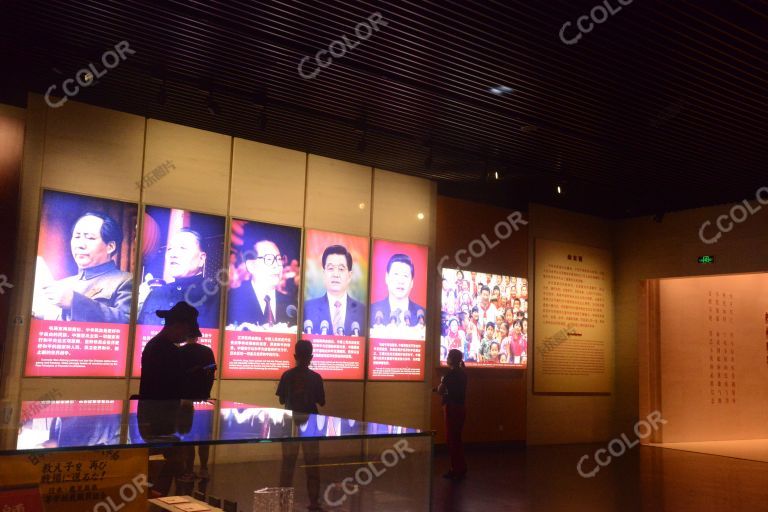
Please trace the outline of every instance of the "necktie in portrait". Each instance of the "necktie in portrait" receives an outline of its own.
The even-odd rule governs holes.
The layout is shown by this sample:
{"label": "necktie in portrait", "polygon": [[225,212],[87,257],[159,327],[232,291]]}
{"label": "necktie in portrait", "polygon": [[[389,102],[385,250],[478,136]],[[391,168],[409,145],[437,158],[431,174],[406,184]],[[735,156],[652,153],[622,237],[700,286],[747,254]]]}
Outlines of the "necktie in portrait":
{"label": "necktie in portrait", "polygon": [[341,327],[343,328],[343,324],[341,308],[341,302],[337,300],[334,303],[334,310],[332,322],[333,322],[333,332],[336,333],[338,328]]}
{"label": "necktie in portrait", "polygon": [[271,297],[267,294],[264,299],[265,301],[265,314],[266,320],[269,325],[273,325],[275,320],[271,305]]}

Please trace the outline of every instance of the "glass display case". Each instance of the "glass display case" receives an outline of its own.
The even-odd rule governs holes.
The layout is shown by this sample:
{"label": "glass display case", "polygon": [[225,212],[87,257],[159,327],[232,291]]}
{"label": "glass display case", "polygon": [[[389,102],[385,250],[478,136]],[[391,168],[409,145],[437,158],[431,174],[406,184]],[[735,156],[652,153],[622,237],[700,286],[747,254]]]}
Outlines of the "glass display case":
{"label": "glass display case", "polygon": [[72,401],[22,402],[19,428],[3,428],[0,455],[0,506],[29,503],[23,510],[61,511],[128,512],[141,510],[202,511],[237,511],[270,510],[254,503],[268,503],[270,494],[292,495],[292,510],[426,511],[430,509],[432,449],[432,433],[411,428],[316,414],[301,414],[286,410],[232,402],[76,400]]}

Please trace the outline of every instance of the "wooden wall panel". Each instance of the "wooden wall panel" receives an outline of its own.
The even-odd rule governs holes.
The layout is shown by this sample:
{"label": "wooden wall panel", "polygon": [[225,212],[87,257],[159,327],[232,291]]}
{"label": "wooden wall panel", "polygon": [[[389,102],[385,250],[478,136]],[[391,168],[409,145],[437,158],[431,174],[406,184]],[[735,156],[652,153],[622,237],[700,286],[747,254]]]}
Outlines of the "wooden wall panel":
{"label": "wooden wall panel", "polygon": [[231,202],[230,213],[233,217],[294,226],[301,226],[303,222],[307,155],[305,153],[242,139],[235,138],[233,149]]}
{"label": "wooden wall panel", "polygon": [[143,197],[144,203],[215,214],[224,215],[228,213],[232,138],[224,135],[151,119],[147,122],[146,145],[144,161],[144,178],[148,177],[165,163],[173,166],[166,174],[153,183],[146,182]]}
{"label": "wooden wall panel", "polygon": [[138,202],[140,195],[140,186],[143,158],[145,119],[138,116],[97,107],[69,100],[65,105],[56,109],[47,109],[43,181],[43,187],[76,193]]}
{"label": "wooden wall panel", "polygon": [[[383,170],[378,169],[374,171],[372,237],[377,238],[428,245],[430,241],[430,224],[435,221],[432,217],[432,203],[435,184],[429,181]],[[421,212],[422,218],[418,216]]]}
{"label": "wooden wall panel", "polygon": [[371,168],[310,154],[308,162],[305,227],[357,235],[368,236],[370,232],[371,212]]}

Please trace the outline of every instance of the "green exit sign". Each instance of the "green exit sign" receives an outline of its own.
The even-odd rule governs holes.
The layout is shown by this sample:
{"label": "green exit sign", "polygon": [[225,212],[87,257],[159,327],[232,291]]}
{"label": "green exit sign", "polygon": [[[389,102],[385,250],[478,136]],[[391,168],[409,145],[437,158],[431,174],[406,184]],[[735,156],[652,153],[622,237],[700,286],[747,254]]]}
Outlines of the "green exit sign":
{"label": "green exit sign", "polygon": [[706,256],[702,256],[698,257],[698,263],[703,264],[712,264],[716,261],[715,260],[714,256],[708,255],[704,255]]}

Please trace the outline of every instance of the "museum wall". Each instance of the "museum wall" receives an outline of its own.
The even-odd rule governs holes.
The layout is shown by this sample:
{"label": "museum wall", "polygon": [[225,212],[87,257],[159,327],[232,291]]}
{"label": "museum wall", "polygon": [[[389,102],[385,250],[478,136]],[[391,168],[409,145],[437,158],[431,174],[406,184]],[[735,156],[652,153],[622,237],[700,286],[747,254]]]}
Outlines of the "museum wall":
{"label": "museum wall", "polygon": [[[715,225],[719,216],[729,217],[732,210],[740,204],[746,210],[743,203],[718,205],[710,207],[667,213],[660,218],[642,217],[624,220],[617,223],[614,248],[616,282],[615,286],[617,329],[616,413],[614,431],[619,432],[631,432],[635,421],[660,408],[664,414],[663,401],[657,385],[660,374],[659,360],[650,358],[646,336],[648,297],[642,293],[648,285],[646,281],[660,278],[765,272],[768,268],[768,214],[765,207],[758,204],[753,193],[749,199],[749,209],[756,213],[746,215],[742,222],[725,222],[723,227],[733,226],[713,242],[720,230]],[[714,256],[714,264],[699,264],[698,258],[707,255]],[[705,225],[702,236],[707,243],[700,238],[701,225]],[[743,219],[737,207],[736,218]],[[674,439],[681,440],[676,434]]]}
{"label": "museum wall", "polygon": [[[462,267],[464,272],[490,273],[528,278],[528,232],[530,227],[527,213],[447,197],[439,195],[437,203],[437,229],[436,260],[443,260],[443,268],[457,268],[457,251],[468,251],[459,254],[458,263],[468,263]],[[470,368],[466,369],[468,377],[467,398],[467,418],[464,439],[469,442],[499,443],[526,440],[526,407],[525,386],[527,370],[519,369]],[[435,393],[432,397],[432,427],[438,432],[437,441],[442,443],[445,434],[439,397]],[[519,230],[511,232],[508,238],[499,240],[494,227],[499,223],[508,223],[509,215],[518,214],[527,224],[518,223]],[[433,386],[437,386],[446,369],[442,368],[434,373]],[[433,303],[440,304],[440,288],[433,289]],[[433,331],[440,331],[440,318],[437,314],[433,319],[435,323]],[[471,242],[475,244],[472,248],[473,253],[481,256],[474,256],[467,250]],[[475,239],[485,244],[483,249]],[[500,229],[502,236],[508,232]]]}
{"label": "museum wall", "polygon": [[[615,386],[610,394],[570,394],[565,390],[561,393],[533,393],[533,373],[529,371],[528,385],[527,436],[529,444],[554,444],[598,442],[610,439],[615,403]],[[612,251],[612,223],[595,217],[532,203],[530,207],[530,240],[541,239],[574,244],[575,247],[586,246]],[[618,374],[620,370],[619,351],[615,350],[615,361],[609,361],[608,372]],[[534,274],[535,257],[532,242],[530,254],[530,275]]]}
{"label": "museum wall", "polygon": [[[193,210],[199,212],[299,227],[319,229],[434,247],[435,234],[436,186],[429,181],[164,122],[71,101],[59,109],[48,108],[40,96],[30,95],[27,109],[21,192],[21,216],[15,261],[19,264],[10,317],[24,320],[9,329],[2,378],[3,400],[36,400],[54,389],[63,399],[124,399],[137,391],[138,379],[125,378],[79,378],[23,377],[33,287],[42,189],[47,189],[139,203]],[[429,406],[433,351],[428,345],[424,382],[327,381],[327,414],[429,428]],[[276,405],[276,380],[218,380],[214,387],[213,395],[226,400],[252,401],[266,405]],[[141,186],[142,178],[169,160],[175,169],[149,186]],[[434,268],[432,249],[428,267]]]}
{"label": "museum wall", "polygon": [[[24,378],[23,372],[34,272],[42,188],[146,204],[186,208],[208,213],[429,246],[429,291],[433,315],[428,327],[424,382],[329,381],[326,413],[437,429],[439,442],[444,439],[439,399],[431,391],[442,374],[435,351],[440,328],[440,297],[438,263],[448,255],[447,268],[455,255],[514,211],[438,196],[433,182],[420,179],[69,101],[65,108],[49,109],[39,96],[31,95],[27,110],[12,109],[12,117],[25,120],[21,181],[19,231],[9,318],[21,320],[7,327],[2,371],[3,400],[34,400],[55,389],[62,398],[122,399],[137,391],[136,378]],[[534,278],[535,272],[535,245],[537,238],[606,250],[612,257],[614,331],[610,394],[534,393],[532,369],[470,369],[468,442],[526,441],[533,444],[599,442],[631,430],[636,420],[658,406],[657,371],[642,338],[646,316],[648,279],[767,271],[768,252],[767,213],[753,198],[748,216],[713,241],[717,216],[731,216],[733,204],[668,213],[655,219],[646,216],[613,222],[533,203],[523,217],[529,224],[472,262],[468,270]],[[214,389],[218,398],[276,405],[274,380],[219,380]],[[177,169],[150,187],[137,186],[146,174],[170,159]],[[714,255],[714,264],[698,264],[698,256]],[[291,184],[281,195],[270,192],[287,181]],[[709,220],[705,233],[709,243],[700,239],[700,227]],[[488,397],[494,397],[501,406],[487,407]],[[418,212],[426,214],[423,220],[415,219]]]}
{"label": "museum wall", "polygon": [[657,344],[659,354],[658,407],[666,421],[657,441],[670,442],[764,439],[768,434],[768,346],[768,273],[746,274],[660,279],[659,284],[659,323]]}
{"label": "museum wall", "polygon": [[[529,385],[527,435],[529,444],[604,441],[622,433],[631,433],[637,420],[658,409],[664,412],[658,380],[661,370],[658,360],[649,360],[646,336],[647,307],[646,280],[658,278],[763,272],[768,268],[768,234],[765,230],[768,218],[765,207],[758,204],[753,193],[745,217],[740,209],[733,210],[739,203],[667,213],[655,219],[650,216],[614,221],[608,221],[536,204],[530,204],[531,239],[542,238],[602,248],[612,251],[614,266],[614,284],[613,288],[615,327],[613,391],[610,396],[562,396],[531,393]],[[724,226],[731,229],[720,234],[716,222],[719,216],[730,217],[732,210],[741,222],[725,222]],[[683,440],[685,436],[684,429],[674,429],[666,440]],[[710,254],[716,261],[712,264],[699,264],[697,258]],[[747,429],[743,420],[732,423],[733,433]],[[724,439],[729,435],[720,432],[717,438]],[[701,238],[698,233],[708,220]],[[568,422],[556,421],[560,417],[568,418]],[[532,246],[531,266],[535,263]],[[662,441],[661,436],[652,440]]]}
{"label": "museum wall", "polygon": [[[26,113],[24,109],[0,104],[0,217],[3,221],[5,228],[0,236],[0,242],[4,249],[0,254],[0,333],[5,333],[8,327],[9,315],[12,295],[14,291],[15,275],[15,251],[19,210],[19,191],[23,150],[25,117]],[[0,372],[2,368],[2,356],[5,339],[3,335],[0,339]]]}

